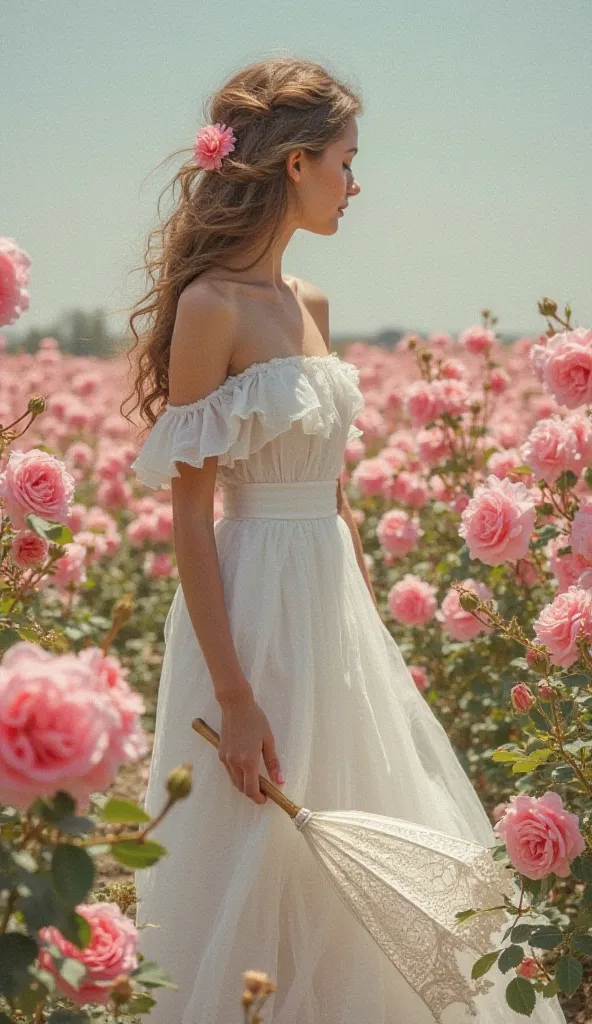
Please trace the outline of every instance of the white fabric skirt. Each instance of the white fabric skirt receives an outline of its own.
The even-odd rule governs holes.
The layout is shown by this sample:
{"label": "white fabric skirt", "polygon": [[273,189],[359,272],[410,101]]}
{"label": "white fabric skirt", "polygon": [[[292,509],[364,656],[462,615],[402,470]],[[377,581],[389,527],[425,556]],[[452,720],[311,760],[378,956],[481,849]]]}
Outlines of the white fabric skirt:
{"label": "white fabric skirt", "polygon": [[[153,835],[170,851],[156,866],[136,873],[139,925],[152,924],[141,931],[140,951],[167,968],[179,991],[156,990],[157,1005],[149,1018],[156,1024],[231,1024],[242,1020],[243,970],[267,971],[278,988],[262,1010],[265,1024],[433,1024],[429,1009],[335,893],[290,817],[270,800],[259,806],[235,789],[214,748],[190,727],[198,715],[219,733],[222,714],[179,585],[165,623],[166,646],[159,691],[154,748],[145,805],[154,816],[164,805],[166,776],[183,760],[194,763],[194,788],[189,798],[175,805]],[[489,846],[495,842],[490,822],[443,729],[412,680],[396,644],[377,613],[358,566],[350,530],[336,511],[336,484],[334,480],[289,484],[244,484],[224,489],[224,514],[214,527],[232,636],[241,666],[270,722],[286,783],[282,788],[293,801],[312,810],[358,810],[409,820]],[[456,1003],[444,1012],[443,1024],[507,1024],[525,1020],[506,1005],[504,991],[514,972],[502,976],[495,966],[490,973],[496,987],[477,998],[478,1018]],[[566,1021],[556,998],[538,1004],[530,1020],[535,1024],[559,1024]]]}

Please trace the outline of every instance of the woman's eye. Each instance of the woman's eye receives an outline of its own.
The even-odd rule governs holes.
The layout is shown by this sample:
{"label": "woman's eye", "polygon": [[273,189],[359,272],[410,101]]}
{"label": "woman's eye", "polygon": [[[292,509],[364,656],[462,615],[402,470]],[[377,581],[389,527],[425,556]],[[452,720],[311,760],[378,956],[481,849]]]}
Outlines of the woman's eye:
{"label": "woman's eye", "polygon": [[347,170],[351,172],[352,169],[351,166],[344,163],[343,165]]}

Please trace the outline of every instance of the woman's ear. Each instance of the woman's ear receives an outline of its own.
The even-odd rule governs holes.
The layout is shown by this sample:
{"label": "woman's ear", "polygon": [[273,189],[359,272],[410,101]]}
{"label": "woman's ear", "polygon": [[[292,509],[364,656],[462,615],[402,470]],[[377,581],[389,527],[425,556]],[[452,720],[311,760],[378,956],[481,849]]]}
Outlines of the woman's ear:
{"label": "woman's ear", "polygon": [[286,167],[288,175],[294,182],[298,182],[300,179],[300,164],[302,156],[302,151],[295,151],[289,154],[286,161]]}

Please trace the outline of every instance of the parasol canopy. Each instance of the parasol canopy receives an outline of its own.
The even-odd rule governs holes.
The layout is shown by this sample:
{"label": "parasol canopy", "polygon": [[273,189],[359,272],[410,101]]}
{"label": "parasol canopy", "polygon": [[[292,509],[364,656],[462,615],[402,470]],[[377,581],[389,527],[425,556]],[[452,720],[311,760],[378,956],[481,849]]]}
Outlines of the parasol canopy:
{"label": "parasol canopy", "polygon": [[[503,902],[504,895],[513,900],[516,889],[511,871],[493,858],[491,848],[412,822],[355,810],[314,811],[296,804],[268,779],[259,774],[260,789],[289,814],[333,888],[440,1023],[445,1009],[453,1003],[463,1003],[473,1017],[478,1015],[474,997],[491,989],[494,983],[483,976],[473,981],[470,977],[470,961],[494,949],[498,931],[508,924],[509,916]],[[195,718],[191,727],[216,747],[220,745],[219,735],[200,718]],[[488,911],[457,922],[454,915],[470,908]]]}

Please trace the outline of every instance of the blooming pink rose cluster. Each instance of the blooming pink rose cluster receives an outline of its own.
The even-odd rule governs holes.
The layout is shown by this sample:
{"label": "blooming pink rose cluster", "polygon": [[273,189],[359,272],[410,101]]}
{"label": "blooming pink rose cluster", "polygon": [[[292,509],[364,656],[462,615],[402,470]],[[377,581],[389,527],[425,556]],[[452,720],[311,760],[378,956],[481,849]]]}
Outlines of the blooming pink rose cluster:
{"label": "blooming pink rose cluster", "polygon": [[583,405],[592,403],[592,330],[583,328],[574,328],[554,335],[532,349],[531,358],[533,369],[548,390],[560,404],[570,409],[575,409]]}
{"label": "blooming pink rose cluster", "polygon": [[592,639],[592,592],[579,586],[570,586],[565,592],[557,595],[551,604],[544,607],[534,623],[534,631],[537,638],[548,649],[552,663],[561,667],[569,667],[580,658],[577,643],[580,632],[585,637]]}
{"label": "blooming pink rose cluster", "polygon": [[468,407],[469,396],[467,388],[464,382],[451,378],[443,378],[430,382],[418,381],[408,386],[405,393],[405,408],[414,425],[422,427],[435,420],[444,413],[452,415],[459,415],[465,412]]}
{"label": "blooming pink rose cluster", "polygon": [[376,534],[380,544],[387,552],[397,557],[404,557],[415,547],[421,534],[417,518],[411,518],[404,510],[392,509],[383,514],[377,526]]}
{"label": "blooming pink rose cluster", "polygon": [[465,539],[471,557],[493,566],[523,558],[528,550],[535,523],[535,500],[524,484],[500,479],[490,474],[484,485],[478,486],[462,515],[458,534]]}
{"label": "blooming pink rose cluster", "polygon": [[51,795],[62,788],[84,804],[91,793],[106,790],[124,761],[135,760],[147,751],[147,741],[139,719],[145,708],[140,695],[131,690],[125,678],[125,671],[114,657],[106,656],[97,648],[87,648],[77,656],[71,653],[55,655],[32,643],[19,641],[6,651],[0,666],[0,802],[17,807],[25,807],[38,797]]}
{"label": "blooming pink rose cluster", "polygon": [[11,450],[6,468],[0,476],[0,497],[4,499],[6,511],[15,527],[22,530],[26,527],[25,515],[32,513],[52,522],[66,523],[74,494],[75,482],[60,460],[38,448],[26,452]]}
{"label": "blooming pink rose cluster", "polygon": [[[58,990],[79,1006],[89,1003],[108,1004],[115,982],[123,976],[128,976],[138,967],[138,934],[135,924],[122,912],[117,904],[112,902],[98,902],[88,905],[81,904],[76,907],[76,912],[86,919],[90,927],[91,936],[88,944],[83,950],[65,938],[54,925],[40,929],[39,938],[42,945],[38,959],[38,966],[54,975]],[[78,988],[68,983],[60,972],[47,946],[56,945],[62,958],[74,959],[84,967],[87,971]]]}
{"label": "blooming pink rose cluster", "polygon": [[565,810],[560,795],[549,790],[541,798],[522,794],[512,796],[503,815],[494,826],[494,833],[505,842],[509,858],[519,873],[533,880],[543,878],[553,873],[561,877],[567,877],[570,872],[570,862],[585,851],[586,843],[579,829],[579,817]]}
{"label": "blooming pink rose cluster", "polygon": [[0,236],[0,326],[7,326],[13,324],[29,308],[30,300],[29,293],[27,289],[29,269],[32,261],[28,253],[19,246],[13,238]]}
{"label": "blooming pink rose cluster", "polygon": [[543,479],[546,483],[553,484],[563,472],[570,470],[577,475],[592,461],[592,423],[580,415],[575,415],[565,419],[555,415],[549,418],[541,420],[533,429],[520,451],[523,461],[531,467],[538,479]]}
{"label": "blooming pink rose cluster", "polygon": [[459,344],[472,354],[480,356],[488,355],[495,343],[496,339],[493,331],[480,325],[473,325],[463,331],[459,336]]}
{"label": "blooming pink rose cluster", "polygon": [[423,626],[434,617],[437,607],[436,588],[413,574],[406,574],[403,578],[392,586],[387,595],[387,606],[393,617],[402,624],[408,626]]}

